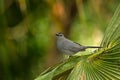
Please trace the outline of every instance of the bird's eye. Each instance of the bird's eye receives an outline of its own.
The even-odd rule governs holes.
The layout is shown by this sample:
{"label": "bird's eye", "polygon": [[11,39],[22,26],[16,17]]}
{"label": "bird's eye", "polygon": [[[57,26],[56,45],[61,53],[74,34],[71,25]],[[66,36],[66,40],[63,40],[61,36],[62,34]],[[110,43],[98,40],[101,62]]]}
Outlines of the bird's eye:
{"label": "bird's eye", "polygon": [[58,36],[63,36],[61,34]]}

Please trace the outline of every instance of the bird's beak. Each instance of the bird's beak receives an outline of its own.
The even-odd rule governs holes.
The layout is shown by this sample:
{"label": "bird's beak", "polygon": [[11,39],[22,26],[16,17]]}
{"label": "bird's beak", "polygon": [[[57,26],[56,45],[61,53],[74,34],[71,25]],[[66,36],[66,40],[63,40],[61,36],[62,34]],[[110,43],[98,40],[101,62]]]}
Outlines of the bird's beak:
{"label": "bird's beak", "polygon": [[57,36],[59,36],[57,32],[56,35]]}

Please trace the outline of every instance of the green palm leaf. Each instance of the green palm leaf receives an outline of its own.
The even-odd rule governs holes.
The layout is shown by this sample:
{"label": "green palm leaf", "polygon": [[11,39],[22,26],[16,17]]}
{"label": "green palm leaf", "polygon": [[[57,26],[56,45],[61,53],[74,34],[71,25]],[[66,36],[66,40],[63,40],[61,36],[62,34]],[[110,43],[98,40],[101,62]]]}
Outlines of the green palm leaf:
{"label": "green palm leaf", "polygon": [[103,46],[103,48],[97,51],[93,54],[81,56],[72,57],[70,58],[66,61],[58,64],[59,65],[54,66],[51,68],[47,70],[39,76],[36,80],[69,80],[120,80],[120,5],[119,5],[112,19],[108,25],[106,31],[105,30],[105,35],[102,41],[101,46]]}

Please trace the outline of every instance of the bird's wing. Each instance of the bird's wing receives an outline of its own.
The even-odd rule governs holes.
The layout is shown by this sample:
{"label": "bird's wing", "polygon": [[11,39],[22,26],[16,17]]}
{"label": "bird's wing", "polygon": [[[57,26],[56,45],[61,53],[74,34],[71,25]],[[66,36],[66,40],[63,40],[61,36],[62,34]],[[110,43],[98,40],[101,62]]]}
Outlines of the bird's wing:
{"label": "bird's wing", "polygon": [[73,46],[72,46],[67,49],[70,51],[76,53],[80,51],[80,48]]}
{"label": "bird's wing", "polygon": [[70,51],[74,53],[76,53],[80,51],[85,51],[85,50],[81,48],[83,47],[79,44],[71,41],[66,41],[69,43],[66,44],[65,42],[64,45],[65,45],[64,48],[65,49]]}
{"label": "bird's wing", "polygon": [[82,45],[76,42],[72,42],[81,46],[82,46]]}

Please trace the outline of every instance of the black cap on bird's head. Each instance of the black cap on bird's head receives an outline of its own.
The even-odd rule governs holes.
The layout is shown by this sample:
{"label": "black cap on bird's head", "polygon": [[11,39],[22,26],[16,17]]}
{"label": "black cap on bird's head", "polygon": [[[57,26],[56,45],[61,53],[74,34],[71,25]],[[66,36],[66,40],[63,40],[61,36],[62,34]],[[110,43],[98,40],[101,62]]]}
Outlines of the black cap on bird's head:
{"label": "black cap on bird's head", "polygon": [[55,36],[65,36],[60,32],[55,34],[57,35]]}
{"label": "black cap on bird's head", "polygon": [[64,37],[64,35],[60,32],[58,33],[56,33],[56,37]]}

